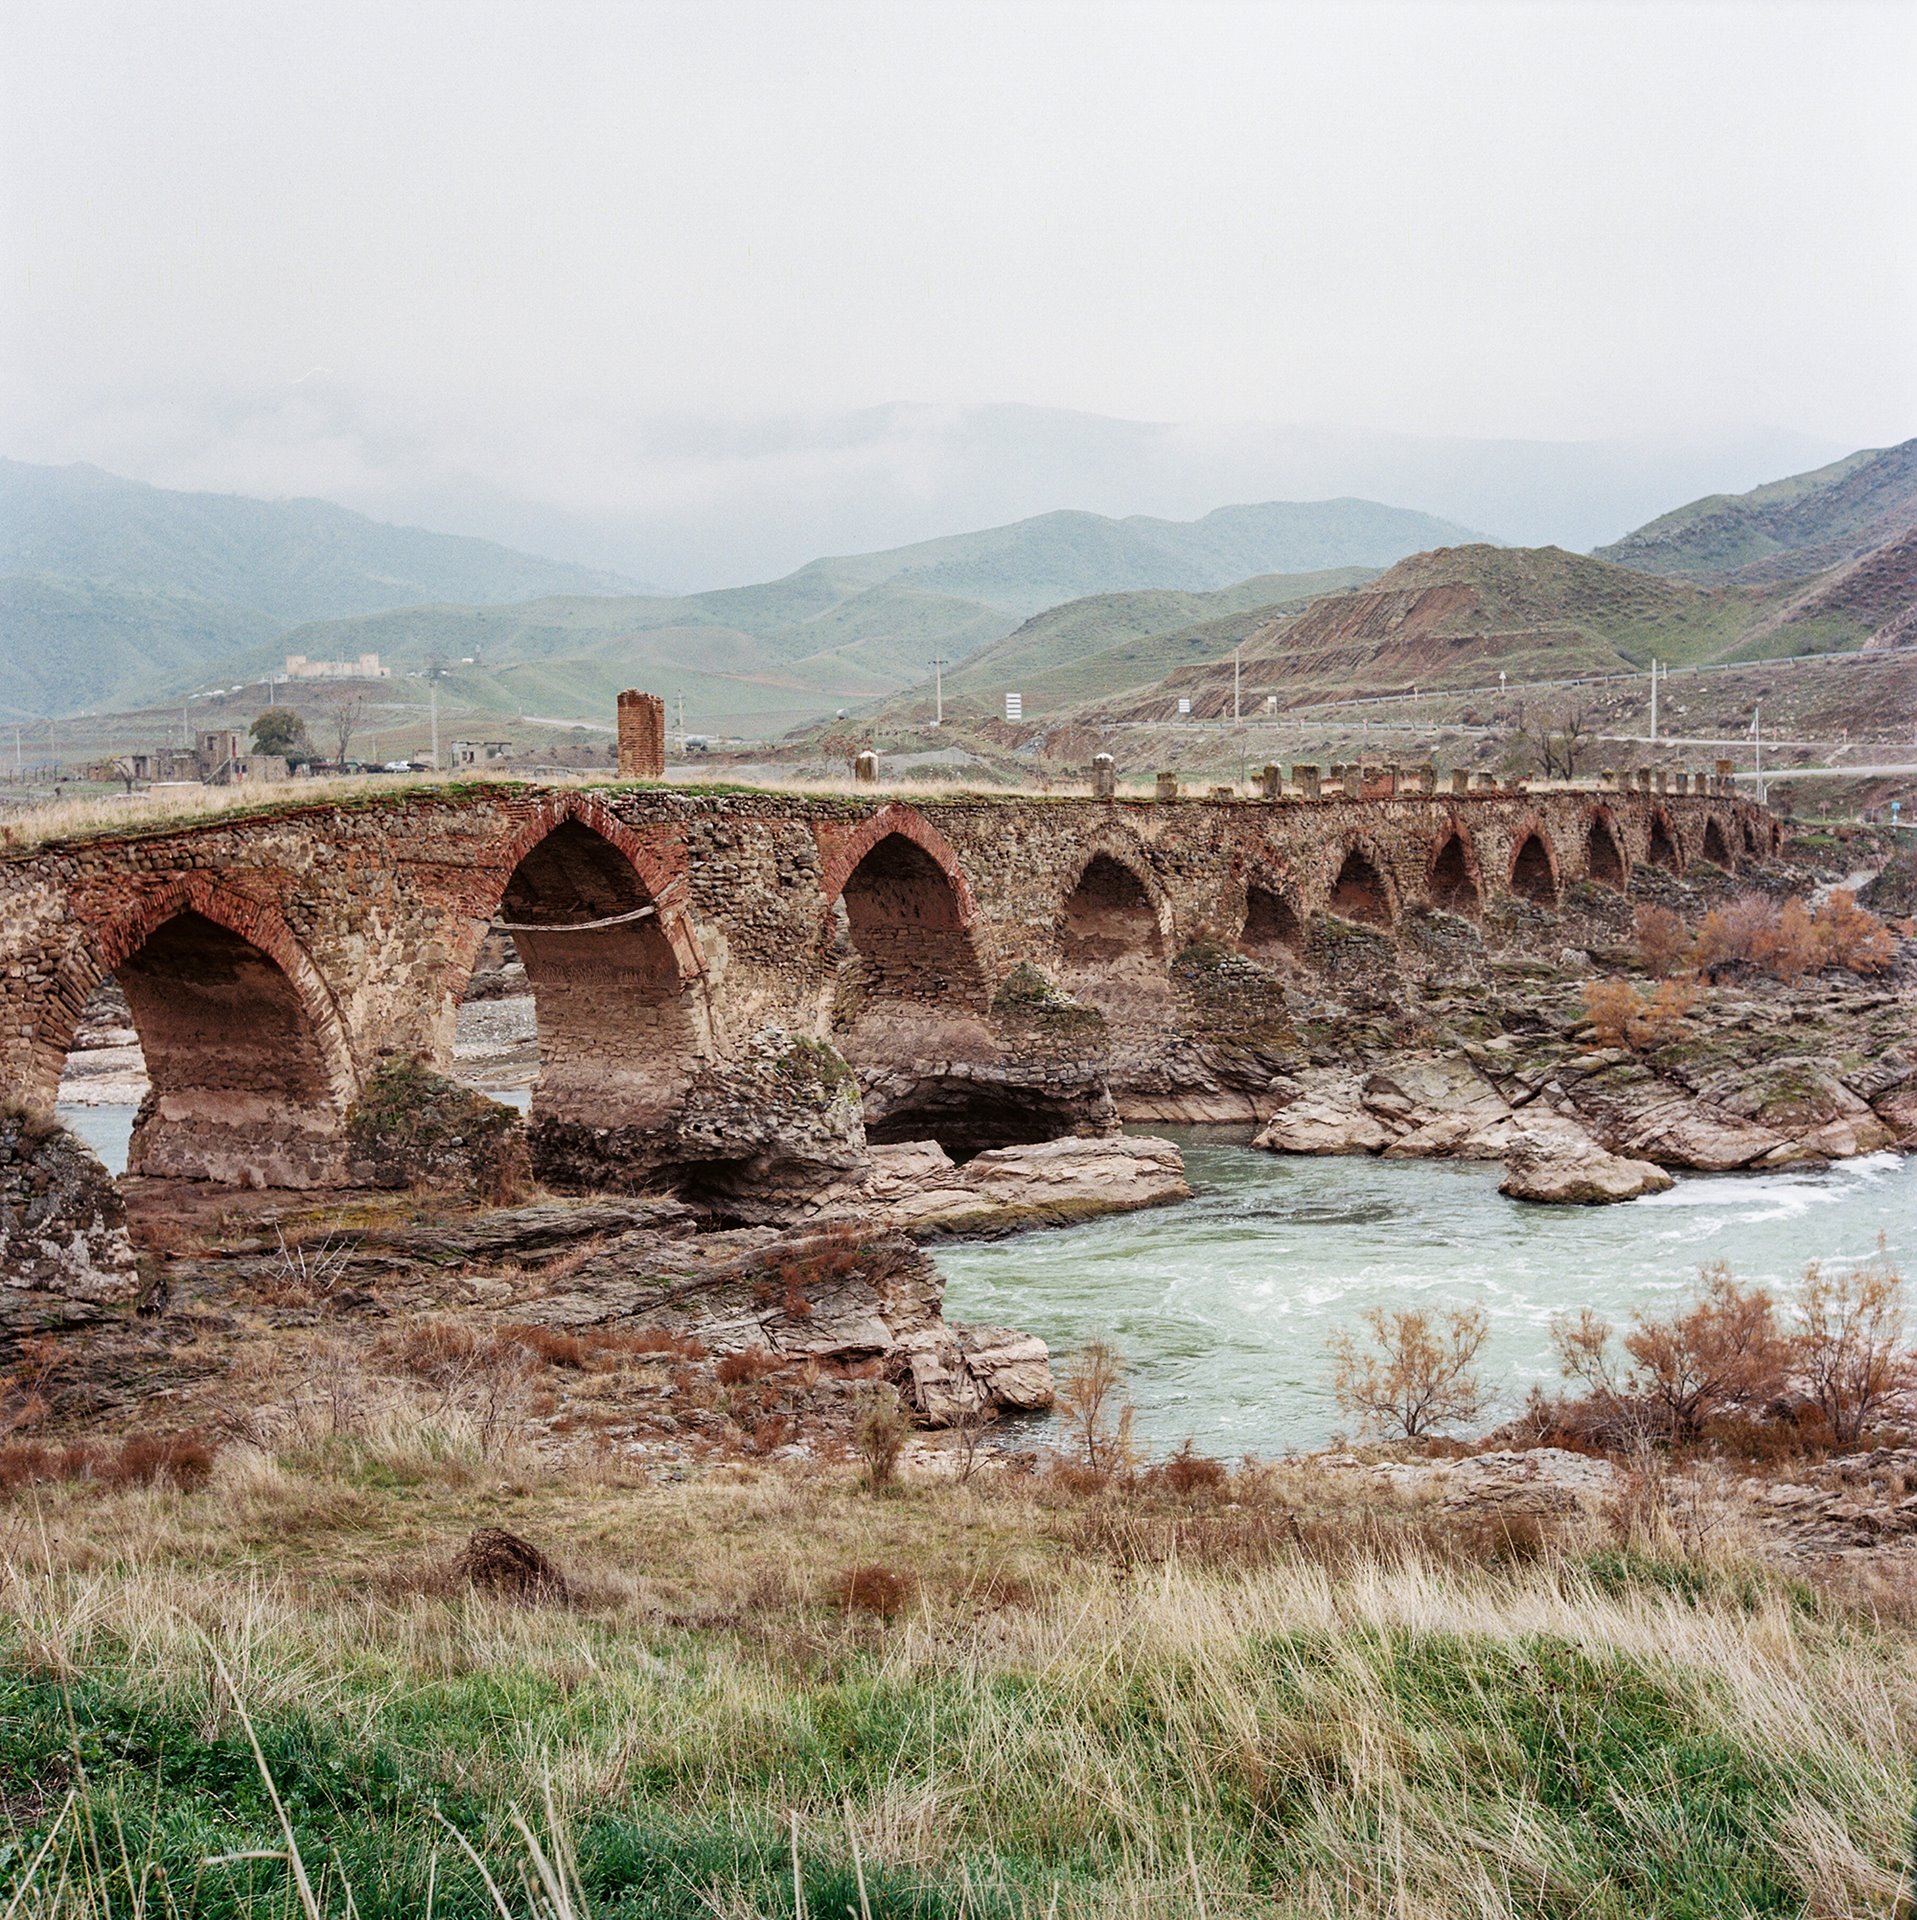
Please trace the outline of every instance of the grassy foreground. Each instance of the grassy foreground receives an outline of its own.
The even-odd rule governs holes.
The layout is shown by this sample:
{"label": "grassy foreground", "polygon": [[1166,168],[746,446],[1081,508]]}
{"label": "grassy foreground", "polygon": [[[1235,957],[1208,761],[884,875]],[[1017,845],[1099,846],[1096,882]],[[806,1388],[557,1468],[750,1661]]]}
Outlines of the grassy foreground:
{"label": "grassy foreground", "polygon": [[[222,1453],[200,1488],[38,1485],[0,1503],[0,1912],[13,1915],[388,1916],[1108,1915],[1884,1915],[1896,1910],[1906,1859],[1917,1709],[1917,1633],[1902,1613],[1778,1577],[1720,1543],[1706,1559],[1593,1522],[1557,1537],[1359,1508],[1305,1471],[1242,1470],[1224,1485],[1168,1483],[1089,1493],[1010,1473],[867,1494],[842,1467],[724,1469],[681,1482],[485,1464],[450,1435],[421,1430]],[[450,1561],[477,1525],[504,1525],[545,1547],[574,1583],[571,1601],[513,1604],[451,1580]]]}

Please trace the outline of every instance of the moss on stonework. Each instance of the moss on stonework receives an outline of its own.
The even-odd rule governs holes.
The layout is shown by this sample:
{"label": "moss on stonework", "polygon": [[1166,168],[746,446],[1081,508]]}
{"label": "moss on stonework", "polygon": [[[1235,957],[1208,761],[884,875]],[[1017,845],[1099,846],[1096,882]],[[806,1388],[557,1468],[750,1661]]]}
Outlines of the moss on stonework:
{"label": "moss on stonework", "polygon": [[523,1198],[531,1185],[530,1159],[521,1117],[514,1111],[412,1059],[385,1061],[369,1076],[347,1117],[348,1154],[356,1177],[373,1186],[396,1188],[417,1186],[468,1189],[499,1205]]}
{"label": "moss on stonework", "polygon": [[859,1100],[858,1077],[839,1051],[828,1043],[805,1035],[784,1036],[781,1045],[765,1048],[765,1055],[775,1074],[798,1090],[827,1099]]}

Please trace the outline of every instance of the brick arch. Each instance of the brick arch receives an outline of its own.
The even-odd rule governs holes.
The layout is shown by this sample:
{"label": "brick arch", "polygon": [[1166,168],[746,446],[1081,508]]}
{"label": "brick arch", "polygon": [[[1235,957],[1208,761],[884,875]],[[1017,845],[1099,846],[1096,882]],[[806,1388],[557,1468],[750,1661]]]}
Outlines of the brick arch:
{"label": "brick arch", "polygon": [[856,826],[844,827],[828,822],[814,822],[813,831],[821,853],[821,885],[827,907],[838,900],[859,863],[886,838],[897,835],[913,843],[939,867],[953,890],[960,928],[970,928],[977,915],[976,899],[955,850],[942,833],[913,808],[902,802],[890,802]]}
{"label": "brick arch", "polygon": [[1527,898],[1533,898],[1528,882],[1521,887],[1519,873],[1527,849],[1534,841],[1543,852],[1550,897],[1548,904],[1555,906],[1562,894],[1562,863],[1554,840],[1542,817],[1533,813],[1519,823],[1509,834],[1505,879],[1506,891]]}
{"label": "brick arch", "polygon": [[1176,946],[1175,918],[1170,898],[1154,872],[1144,844],[1125,835],[1107,832],[1092,836],[1090,840],[1073,848],[1071,862],[1063,877],[1065,882],[1058,896],[1057,925],[1063,928],[1071,917],[1072,905],[1095,865],[1103,860],[1122,870],[1141,891],[1155,928],[1155,945],[1167,954]]}
{"label": "brick arch", "polygon": [[[1680,875],[1687,863],[1683,839],[1668,809],[1660,805],[1651,808],[1646,820],[1646,862]],[[1660,838],[1669,846],[1670,859],[1668,864],[1656,854]]]}
{"label": "brick arch", "polygon": [[1741,841],[1734,826],[1727,830],[1723,821],[1715,812],[1706,814],[1700,830],[1700,857],[1726,871],[1734,870]]}
{"label": "brick arch", "polygon": [[345,1025],[330,988],[273,903],[227,887],[209,872],[197,870],[171,877],[158,886],[104,897],[96,915],[85,900],[75,900],[73,912],[92,939],[62,970],[47,1003],[49,1011],[36,1038],[32,1099],[51,1107],[78,1022],[92,993],[173,919],[192,912],[246,943],[270,960],[289,983],[315,1043],[333,1096],[343,1111],[357,1094],[359,1081]]}
{"label": "brick arch", "polygon": [[[1472,833],[1455,814],[1448,816],[1443,827],[1430,841],[1424,865],[1423,887],[1427,900],[1448,911],[1481,909],[1485,891],[1481,863]],[[1459,849],[1463,886],[1458,885],[1459,873],[1445,857],[1454,845]],[[1440,873],[1441,862],[1446,870]]]}
{"label": "brick arch", "polygon": [[472,917],[452,942],[446,980],[455,999],[477,962],[492,921],[498,917],[503,897],[523,859],[561,827],[573,821],[602,837],[628,861],[656,912],[656,923],[669,948],[683,985],[704,975],[703,956],[690,920],[688,879],[683,840],[667,851],[633,831],[593,792],[567,791],[545,795],[524,810],[525,817],[511,835],[490,851],[483,870],[485,877]]}
{"label": "brick arch", "polygon": [[[1328,863],[1319,909],[1366,924],[1395,926],[1399,917],[1399,895],[1390,864],[1371,837],[1355,833],[1333,844],[1333,863]],[[1362,900],[1363,870],[1368,869],[1377,894],[1375,906]]]}
{"label": "brick arch", "polygon": [[[1587,810],[1582,819],[1585,856],[1584,865],[1586,879],[1623,890],[1628,886],[1631,862],[1627,837],[1609,807],[1599,804]],[[1600,875],[1592,856],[1600,835],[1606,836],[1616,856],[1618,872],[1615,881]]]}

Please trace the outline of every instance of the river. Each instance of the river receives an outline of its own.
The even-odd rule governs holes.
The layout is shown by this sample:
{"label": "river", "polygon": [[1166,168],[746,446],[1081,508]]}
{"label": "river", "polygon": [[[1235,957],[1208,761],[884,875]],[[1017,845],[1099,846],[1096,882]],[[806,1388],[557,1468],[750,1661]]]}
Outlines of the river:
{"label": "river", "polygon": [[[1870,1258],[1881,1237],[1907,1273],[1917,1266],[1917,1157],[1882,1154],[1808,1171],[1682,1177],[1672,1191],[1614,1207],[1549,1209],[1503,1199],[1496,1163],[1278,1157],[1252,1150],[1235,1132],[1164,1128],[1182,1146],[1195,1198],[1179,1206],[991,1241],[934,1245],[950,1319],[1011,1325],[1042,1335],[1060,1356],[1096,1337],[1115,1342],[1125,1357],[1138,1437],[1161,1449],[1190,1436],[1207,1452],[1271,1454],[1324,1443],[1339,1424],[1328,1390],[1327,1338],[1373,1306],[1482,1304],[1491,1326],[1484,1367],[1499,1390],[1499,1412],[1516,1410],[1530,1383],[1556,1380],[1548,1326],[1554,1314],[1589,1305],[1621,1321],[1638,1305],[1661,1311],[1692,1286],[1702,1263],[1724,1260],[1742,1279],[1788,1289],[1811,1260],[1839,1263]],[[124,1167],[133,1107],[70,1105],[60,1113],[116,1173]]]}

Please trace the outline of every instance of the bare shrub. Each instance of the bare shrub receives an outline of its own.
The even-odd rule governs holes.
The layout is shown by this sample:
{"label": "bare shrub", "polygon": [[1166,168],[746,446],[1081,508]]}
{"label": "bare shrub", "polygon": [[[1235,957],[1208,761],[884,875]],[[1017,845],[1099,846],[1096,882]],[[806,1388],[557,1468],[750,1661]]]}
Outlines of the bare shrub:
{"label": "bare shrub", "polygon": [[1854,894],[1844,889],[1834,890],[1816,916],[1816,931],[1822,949],[1822,965],[1841,967],[1858,974],[1876,974],[1888,969],[1895,957],[1895,940],[1882,919],[1857,904]]}
{"label": "bare shrub", "polygon": [[1752,957],[1759,966],[1786,982],[1795,982],[1805,974],[1820,969],[1825,963],[1825,943],[1812,916],[1800,899],[1793,897],[1783,904],[1773,925],[1758,935],[1754,943]]}
{"label": "bare shrub", "polygon": [[1483,1309],[1474,1306],[1438,1316],[1421,1309],[1390,1311],[1378,1307],[1364,1314],[1372,1345],[1361,1349],[1349,1333],[1334,1334],[1332,1392],[1341,1411],[1357,1419],[1360,1430],[1421,1441],[1443,1426],[1471,1421],[1481,1416],[1490,1396],[1475,1367],[1489,1331]]}
{"label": "bare shrub", "polygon": [[1710,1422],[1765,1404],[1783,1392],[1792,1353],[1768,1291],[1740,1286],[1726,1266],[1718,1262],[1702,1270],[1698,1292],[1687,1306],[1661,1320],[1638,1313],[1622,1342],[1626,1365],[1612,1356],[1610,1323],[1588,1309],[1553,1322],[1553,1336],[1565,1377],[1580,1381],[1597,1402],[1622,1414],[1634,1406],[1643,1414],[1646,1429],[1671,1442],[1696,1441]]}
{"label": "bare shrub", "polygon": [[1875,1260],[1839,1275],[1828,1274],[1814,1263],[1807,1270],[1797,1306],[1802,1325],[1794,1344],[1795,1370],[1841,1446],[1854,1444],[1893,1394],[1917,1380],[1917,1362],[1906,1348],[1903,1278],[1881,1250]]}
{"label": "bare shrub", "polygon": [[1582,991],[1584,1014],[1594,1039],[1603,1047],[1619,1047],[1628,1043],[1632,1025],[1641,1007],[1636,992],[1625,980],[1613,977],[1588,981]]}
{"label": "bare shrub", "polygon": [[1602,1046],[1644,1050],[1662,1045],[1696,1006],[1696,988],[1688,980],[1663,980],[1647,1000],[1626,981],[1610,978],[1588,982],[1583,990],[1584,1013],[1594,1039]]}
{"label": "bare shrub", "polygon": [[1131,1437],[1135,1410],[1122,1396],[1124,1373],[1122,1356],[1113,1345],[1095,1340],[1082,1348],[1074,1358],[1061,1383],[1057,1398],[1058,1415],[1083,1469],[1100,1482],[1131,1467],[1135,1456]]}
{"label": "bare shrub", "polygon": [[1689,963],[1693,942],[1691,934],[1681,917],[1669,908],[1646,904],[1638,908],[1634,920],[1635,938],[1640,958],[1646,970],[1654,976],[1664,978],[1681,971]]}
{"label": "bare shrub", "polygon": [[1180,1499],[1192,1500],[1221,1496],[1230,1486],[1230,1473],[1224,1463],[1196,1452],[1194,1441],[1189,1435],[1179,1448],[1154,1469],[1153,1478]]}
{"label": "bare shrub", "polygon": [[65,1480],[84,1480],[111,1487],[168,1485],[184,1491],[203,1486],[212,1473],[215,1448],[205,1437],[189,1434],[135,1435],[119,1440],[80,1441],[62,1444],[16,1441],[0,1445],[0,1492],[11,1492],[30,1485]]}
{"label": "bare shrub", "polygon": [[836,1603],[846,1612],[866,1612],[890,1618],[904,1611],[917,1596],[919,1583],[909,1571],[900,1571],[878,1564],[866,1564],[845,1569],[836,1583]]}
{"label": "bare shrub", "polygon": [[896,1388],[886,1382],[877,1383],[866,1395],[855,1431],[855,1444],[863,1466],[864,1483],[876,1492],[890,1486],[896,1480],[898,1462],[910,1429],[910,1421]]}
{"label": "bare shrub", "polygon": [[1778,918],[1777,904],[1765,896],[1751,892],[1707,913],[1699,928],[1693,951],[1693,962],[1701,972],[1713,973],[1730,967],[1756,965],[1761,950],[1772,939]]}

